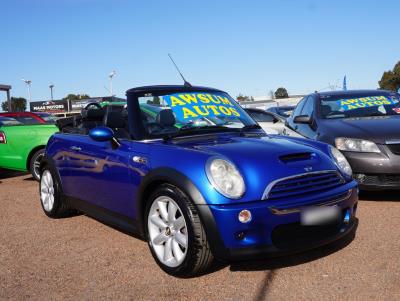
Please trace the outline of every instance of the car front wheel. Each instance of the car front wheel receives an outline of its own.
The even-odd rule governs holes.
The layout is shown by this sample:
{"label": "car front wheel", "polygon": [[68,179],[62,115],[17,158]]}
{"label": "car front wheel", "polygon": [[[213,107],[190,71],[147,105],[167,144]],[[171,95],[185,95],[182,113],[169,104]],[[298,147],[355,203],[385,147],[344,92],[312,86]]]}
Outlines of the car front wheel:
{"label": "car front wheel", "polygon": [[60,184],[52,170],[46,166],[42,171],[40,181],[39,189],[40,197],[42,208],[45,214],[50,217],[55,218],[65,217],[72,215],[76,213],[76,211],[71,209],[66,203],[62,195],[60,188]]}
{"label": "car front wheel", "polygon": [[195,207],[185,194],[175,186],[167,184],[163,184],[152,194],[147,205],[146,215],[147,219],[147,239],[153,257],[161,268],[168,273],[174,276],[185,277],[191,277],[203,273],[211,265],[213,258],[202,223]]}

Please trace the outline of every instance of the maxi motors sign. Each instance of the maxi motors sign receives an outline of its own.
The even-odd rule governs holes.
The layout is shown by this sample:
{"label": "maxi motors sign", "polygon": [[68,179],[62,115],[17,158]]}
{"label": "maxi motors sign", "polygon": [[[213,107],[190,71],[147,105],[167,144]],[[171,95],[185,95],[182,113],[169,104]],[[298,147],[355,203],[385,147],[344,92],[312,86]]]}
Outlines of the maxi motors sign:
{"label": "maxi motors sign", "polygon": [[68,110],[68,105],[67,100],[59,100],[57,101],[42,101],[30,102],[30,111],[33,112],[67,112]]}

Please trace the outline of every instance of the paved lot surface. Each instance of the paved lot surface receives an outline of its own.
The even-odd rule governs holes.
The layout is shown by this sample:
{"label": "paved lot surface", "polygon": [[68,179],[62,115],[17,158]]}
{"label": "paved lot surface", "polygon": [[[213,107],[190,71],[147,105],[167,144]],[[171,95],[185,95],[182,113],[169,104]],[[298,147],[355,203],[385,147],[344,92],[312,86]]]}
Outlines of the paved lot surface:
{"label": "paved lot surface", "polygon": [[28,299],[35,300],[65,299],[76,300],[108,299],[135,300],[184,300],[188,299],[209,300],[359,300],[400,300],[400,193],[369,194],[362,196],[358,211],[360,222],[355,239],[349,243],[343,242],[302,254],[278,259],[243,263],[215,267],[212,273],[193,279],[179,279],[168,276],[160,270],[151,257],[146,243],[107,226],[93,219],[83,215],[65,219],[51,220],[42,213],[38,196],[38,184],[26,175],[16,175],[0,171],[0,299],[24,300]]}

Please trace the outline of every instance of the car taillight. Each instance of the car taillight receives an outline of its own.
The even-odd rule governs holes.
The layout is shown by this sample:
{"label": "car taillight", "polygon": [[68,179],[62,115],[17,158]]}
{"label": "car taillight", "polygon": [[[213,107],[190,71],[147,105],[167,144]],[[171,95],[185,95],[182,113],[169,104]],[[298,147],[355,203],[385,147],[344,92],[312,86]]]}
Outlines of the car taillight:
{"label": "car taillight", "polygon": [[6,138],[6,136],[4,132],[0,131],[0,144],[5,144],[7,143]]}

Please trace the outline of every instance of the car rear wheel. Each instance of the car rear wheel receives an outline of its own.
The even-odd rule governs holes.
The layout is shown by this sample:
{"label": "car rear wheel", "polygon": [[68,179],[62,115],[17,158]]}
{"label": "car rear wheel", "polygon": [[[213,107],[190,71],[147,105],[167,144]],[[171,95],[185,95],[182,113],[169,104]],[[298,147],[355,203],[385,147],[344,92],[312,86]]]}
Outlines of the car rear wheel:
{"label": "car rear wheel", "polygon": [[51,169],[44,167],[41,175],[39,188],[41,204],[43,210],[46,215],[53,218],[57,218],[69,216],[75,213],[65,202],[60,189],[60,184]]}
{"label": "car rear wheel", "polygon": [[30,168],[30,172],[35,180],[39,181],[40,179],[40,164],[43,157],[44,157],[45,151],[44,149],[40,149],[34,153],[30,160],[29,166]]}
{"label": "car rear wheel", "polygon": [[146,216],[147,226],[146,230],[148,243],[152,254],[159,266],[165,271],[173,276],[188,277],[203,273],[211,265],[213,258],[202,223],[198,214],[196,208],[184,193],[176,187],[168,184],[163,184],[152,194],[147,205]]}

